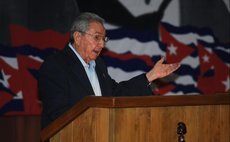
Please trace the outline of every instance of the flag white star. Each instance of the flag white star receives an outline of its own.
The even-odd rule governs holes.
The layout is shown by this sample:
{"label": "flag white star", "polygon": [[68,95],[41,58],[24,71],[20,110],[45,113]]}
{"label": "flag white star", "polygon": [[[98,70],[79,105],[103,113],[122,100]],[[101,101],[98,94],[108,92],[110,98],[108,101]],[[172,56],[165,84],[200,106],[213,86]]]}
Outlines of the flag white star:
{"label": "flag white star", "polygon": [[12,98],[16,99],[23,99],[23,95],[22,91],[20,91],[16,94],[17,95]]}
{"label": "flag white star", "polygon": [[4,86],[8,88],[9,88],[9,84],[8,79],[12,76],[10,75],[6,75],[3,69],[2,68],[1,73],[3,77],[3,79],[0,79],[0,83],[4,84],[2,85]]}
{"label": "flag white star", "polygon": [[230,78],[229,75],[225,81],[222,81],[222,82],[225,86],[225,91],[228,91],[230,88]]}
{"label": "flag white star", "polygon": [[204,63],[209,63],[209,56],[205,54],[202,58]]}
{"label": "flag white star", "polygon": [[176,48],[173,44],[170,44],[169,48],[168,46],[169,53],[170,55],[174,55],[172,54],[177,55],[177,50],[176,52],[177,48],[177,46]]}

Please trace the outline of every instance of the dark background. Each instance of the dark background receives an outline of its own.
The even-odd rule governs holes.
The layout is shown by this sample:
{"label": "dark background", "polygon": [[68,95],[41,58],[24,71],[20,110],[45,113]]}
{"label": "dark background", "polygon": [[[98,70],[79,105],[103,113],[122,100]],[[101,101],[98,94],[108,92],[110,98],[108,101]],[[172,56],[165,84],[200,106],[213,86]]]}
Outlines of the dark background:
{"label": "dark background", "polygon": [[[140,17],[135,17],[130,13],[126,9],[119,1],[115,0],[63,0],[19,0],[0,0],[0,43],[9,45],[12,43],[10,41],[9,24],[13,23],[22,25],[29,28],[31,30],[40,31],[49,28],[63,33],[68,32],[71,23],[75,16],[78,15],[79,11],[91,11],[96,13],[102,16],[106,21],[114,24],[123,25],[130,25],[136,29],[140,28],[156,23],[160,20],[165,8],[167,8],[167,4],[161,9],[163,10],[154,13],[150,13],[144,16]],[[180,4],[180,25],[190,25],[198,27],[206,27],[211,28],[214,33],[218,38],[222,42],[230,42],[230,14],[222,0],[179,0]],[[165,0],[165,2],[170,4],[170,0]],[[146,4],[148,4],[150,0],[145,0]],[[146,22],[146,20],[153,21],[152,22]]]}

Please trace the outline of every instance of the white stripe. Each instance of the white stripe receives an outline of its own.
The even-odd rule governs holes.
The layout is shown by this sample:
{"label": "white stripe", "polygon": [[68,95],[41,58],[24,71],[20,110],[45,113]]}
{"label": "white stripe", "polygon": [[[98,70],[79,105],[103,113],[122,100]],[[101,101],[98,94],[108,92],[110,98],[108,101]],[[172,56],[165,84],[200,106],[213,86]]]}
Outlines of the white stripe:
{"label": "white stripe", "polygon": [[181,61],[182,66],[184,63],[184,65],[188,65],[192,67],[194,69],[198,67],[199,65],[199,57],[194,57],[188,56]]}
{"label": "white stripe", "polygon": [[6,57],[0,56],[1,60],[2,59],[9,65],[13,68],[17,70],[20,69],[18,67],[18,63],[17,58],[11,57]]}
{"label": "white stripe", "polygon": [[198,40],[200,40],[210,43],[214,43],[215,40],[214,39],[211,35],[204,35],[202,36],[195,33],[189,33],[185,34],[171,34],[174,38],[183,43],[187,45],[189,44],[193,44],[192,43],[196,45],[198,44]]}
{"label": "white stripe", "polygon": [[182,95],[201,95],[199,93],[195,92],[186,93],[186,94],[184,92],[180,91],[176,92],[169,92],[164,94],[164,96],[174,96],[178,95],[176,96]]}
{"label": "white stripe", "polygon": [[216,49],[221,50],[225,52],[230,53],[230,48],[225,48],[222,46],[217,46]]}
{"label": "white stripe", "polygon": [[178,77],[175,81],[176,84],[187,85],[194,85],[196,88],[197,84],[196,82],[191,76],[187,75],[185,75],[183,76],[182,75],[178,76]]}
{"label": "white stripe", "polygon": [[120,40],[112,40],[107,43],[106,46],[109,50],[117,53],[120,54],[124,53],[129,51],[130,52],[133,54],[138,55],[147,55],[151,57],[152,56],[165,56],[165,52],[160,49],[159,47],[159,43],[155,41],[145,42],[147,43],[142,43],[134,39],[126,38],[124,38]]}
{"label": "white stripe", "polygon": [[119,82],[128,80],[134,77],[143,73],[145,72],[141,71],[138,71],[126,72],[122,70],[119,68],[108,67],[108,71],[110,75],[115,81]]}
{"label": "white stripe", "polygon": [[29,55],[28,57],[33,59],[34,60],[35,60],[39,62],[42,62],[45,61],[41,58],[37,56]]}

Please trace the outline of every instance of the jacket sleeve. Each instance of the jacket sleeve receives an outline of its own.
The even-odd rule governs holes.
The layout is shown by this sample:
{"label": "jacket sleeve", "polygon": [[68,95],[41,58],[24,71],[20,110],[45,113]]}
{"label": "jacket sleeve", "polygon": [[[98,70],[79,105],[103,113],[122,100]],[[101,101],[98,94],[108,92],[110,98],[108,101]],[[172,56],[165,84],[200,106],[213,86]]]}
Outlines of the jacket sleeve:
{"label": "jacket sleeve", "polygon": [[114,96],[141,96],[152,95],[152,90],[146,77],[145,73],[139,75],[130,79],[131,80],[126,80],[121,82],[117,82],[113,79],[110,76],[107,70],[107,68],[105,64],[101,59],[97,64],[99,63],[103,71],[106,76],[107,80],[108,88],[111,88],[111,95]]}

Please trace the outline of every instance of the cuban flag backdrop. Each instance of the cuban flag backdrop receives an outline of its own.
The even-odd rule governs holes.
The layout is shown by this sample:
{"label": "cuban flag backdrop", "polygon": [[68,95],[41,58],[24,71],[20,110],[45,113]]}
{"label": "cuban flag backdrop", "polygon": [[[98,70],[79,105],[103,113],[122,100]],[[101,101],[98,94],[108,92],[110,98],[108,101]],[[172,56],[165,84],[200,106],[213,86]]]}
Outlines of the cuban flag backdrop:
{"label": "cuban flag backdrop", "polygon": [[[83,0],[77,2],[80,11],[92,11],[98,13],[106,20],[105,26],[110,39],[101,55],[107,64],[109,73],[117,82],[129,79],[139,74],[149,71],[154,65],[157,60],[164,56],[167,63],[181,62],[181,66],[179,70],[167,77],[154,81],[157,87],[153,92],[158,95],[189,95],[221,93],[230,91],[230,36],[226,42],[221,42],[210,27],[199,27],[188,25],[180,25],[179,1],[163,0],[157,2],[149,0],[141,1],[135,0],[131,2],[127,0],[113,1],[107,6],[108,2],[101,0],[107,8],[102,8],[100,4]],[[10,44],[0,43],[0,115],[39,115],[41,111],[41,104],[37,92],[37,87],[38,69],[46,57],[63,48],[68,41],[70,33],[66,30],[62,31],[57,31],[58,27],[45,27],[36,29],[18,23],[10,22],[8,26],[10,40]],[[116,12],[118,15],[109,15],[109,10],[113,11],[114,7],[121,8],[120,12],[124,13],[120,15],[119,11]],[[124,14],[127,10],[129,14]],[[90,5],[86,4],[93,3]]]}

